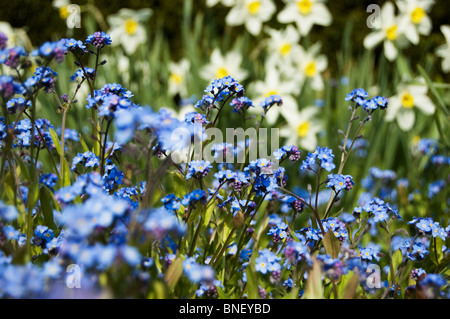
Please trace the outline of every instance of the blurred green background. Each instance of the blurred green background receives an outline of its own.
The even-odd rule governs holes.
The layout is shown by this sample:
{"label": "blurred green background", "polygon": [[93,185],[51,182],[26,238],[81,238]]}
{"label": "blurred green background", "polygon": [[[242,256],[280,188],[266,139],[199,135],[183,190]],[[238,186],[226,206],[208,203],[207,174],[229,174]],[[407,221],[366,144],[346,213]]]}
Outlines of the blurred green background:
{"label": "blurred green background", "polygon": [[[66,36],[67,27],[64,20],[60,18],[58,10],[52,6],[52,1],[48,0],[44,1],[28,0],[9,1],[1,0],[0,20],[9,22],[13,27],[24,28],[35,46],[49,40],[54,40]],[[368,28],[360,28],[356,26],[366,25],[366,21],[370,14],[366,8],[371,4],[381,5],[386,1],[374,0],[341,0],[337,1],[327,1],[326,4],[333,16],[333,22],[331,27],[325,27],[315,26],[315,32],[311,32],[311,41],[321,41],[323,45],[323,50],[330,58],[332,68],[334,52],[340,51],[342,44],[342,35],[349,21],[353,24],[352,38],[357,45],[353,45],[351,49],[354,57],[363,51],[362,43],[363,39],[369,32]],[[99,8],[104,17],[115,13],[121,8],[139,9],[140,8],[153,8],[153,13],[149,21],[149,28],[153,30],[160,30],[170,42],[170,48],[176,58],[182,41],[180,31],[183,12],[183,0],[133,0],[129,1],[83,0],[72,0],[73,4],[83,5],[90,3]],[[433,33],[426,43],[421,41],[422,46],[426,45],[426,48],[417,48],[408,52],[412,60],[419,59],[422,53],[433,49],[444,41],[438,28],[442,24],[448,24],[448,3],[444,1],[436,1],[430,14],[433,21]],[[206,7],[205,0],[195,0],[194,5],[195,12],[204,11],[206,21],[216,24],[218,35],[223,31],[225,17],[230,9],[219,4],[211,8]],[[75,27],[73,36],[82,39],[87,35],[84,28],[76,29]],[[284,4],[282,0],[273,0],[280,11]],[[245,27],[236,27],[231,30],[237,34],[242,33]],[[274,16],[268,26],[279,27]],[[258,38],[253,38],[254,44],[258,42]]]}

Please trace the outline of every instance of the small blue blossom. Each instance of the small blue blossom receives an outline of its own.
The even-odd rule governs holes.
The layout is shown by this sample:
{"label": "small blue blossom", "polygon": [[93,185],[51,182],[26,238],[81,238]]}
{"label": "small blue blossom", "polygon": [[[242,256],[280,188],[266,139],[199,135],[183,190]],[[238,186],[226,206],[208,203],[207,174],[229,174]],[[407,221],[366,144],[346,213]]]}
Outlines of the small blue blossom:
{"label": "small blue blossom", "polygon": [[190,179],[191,177],[198,178],[196,179],[204,178],[209,172],[212,167],[212,166],[209,161],[205,161],[202,160],[198,161],[192,161],[188,164],[188,168],[186,176],[186,179]]}
{"label": "small blue blossom", "polygon": [[260,105],[264,110],[265,113],[267,113],[269,109],[275,105],[280,106],[283,104],[283,100],[282,100],[281,96],[277,95],[271,95],[267,97],[260,103]]}
{"label": "small blue blossom", "polygon": [[379,251],[370,247],[363,248],[361,247],[359,248],[360,254],[359,253],[361,260],[364,260],[371,261],[374,259],[378,261],[379,261],[380,257],[379,256]]}
{"label": "small blue blossom", "polygon": [[106,45],[111,45],[112,41],[111,36],[103,31],[97,31],[90,35],[86,38],[85,43],[89,43],[96,47],[100,49],[104,47]]}

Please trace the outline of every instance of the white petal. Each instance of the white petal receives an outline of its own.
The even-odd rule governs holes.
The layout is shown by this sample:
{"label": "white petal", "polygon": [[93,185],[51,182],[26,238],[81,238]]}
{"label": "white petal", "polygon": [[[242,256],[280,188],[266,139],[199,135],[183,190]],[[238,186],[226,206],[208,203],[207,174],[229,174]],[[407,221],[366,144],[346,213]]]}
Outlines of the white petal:
{"label": "white petal", "polygon": [[231,26],[235,26],[243,24],[244,21],[246,17],[245,11],[238,7],[234,7],[228,14],[226,17],[226,23]]}
{"label": "white petal", "polygon": [[404,131],[409,131],[413,127],[415,120],[415,114],[413,110],[409,109],[401,108],[397,113],[397,122],[400,128]]}
{"label": "white petal", "polygon": [[384,52],[388,60],[392,62],[397,56],[398,51],[397,50],[395,46],[391,41],[387,40],[385,40],[384,43]]}
{"label": "white petal", "polygon": [[314,19],[317,24],[325,26],[329,26],[330,25],[332,21],[332,17],[329,11],[325,5],[321,3],[315,3],[312,9],[311,15],[314,15],[315,19]]}
{"label": "white petal", "polygon": [[296,11],[294,6],[290,5],[288,5],[278,14],[277,18],[278,22],[283,23],[290,23],[295,21],[297,17]]}
{"label": "white petal", "polygon": [[415,106],[416,106],[424,113],[428,115],[430,115],[434,113],[435,111],[435,107],[433,103],[429,97],[425,95],[421,95],[414,97],[415,101]]}
{"label": "white petal", "polygon": [[386,112],[385,120],[389,122],[393,120],[395,117],[398,111],[401,106],[401,104],[400,100],[398,96],[394,96],[389,99],[388,109],[387,107]]}
{"label": "white petal", "polygon": [[262,25],[260,21],[256,19],[248,19],[248,20],[246,23],[246,28],[249,32],[250,33],[255,36],[259,35],[261,31]]}
{"label": "white petal", "polygon": [[370,49],[371,49],[378,45],[385,37],[385,36],[384,32],[380,31],[376,31],[371,33],[366,36],[363,43],[365,48]]}

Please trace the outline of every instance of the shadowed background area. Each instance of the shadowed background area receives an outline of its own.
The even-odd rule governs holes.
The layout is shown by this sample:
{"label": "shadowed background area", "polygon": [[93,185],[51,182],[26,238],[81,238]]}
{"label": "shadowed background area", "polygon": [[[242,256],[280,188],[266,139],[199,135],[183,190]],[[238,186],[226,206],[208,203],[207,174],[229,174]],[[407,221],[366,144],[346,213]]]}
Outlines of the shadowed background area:
{"label": "shadowed background area", "polygon": [[[25,29],[34,45],[40,44],[51,39],[58,39],[65,36],[67,28],[57,9],[52,6],[52,0],[40,1],[30,0],[8,1],[2,0],[0,15],[0,21],[7,21],[14,27]],[[84,5],[88,3],[94,3],[104,17],[115,13],[122,8],[136,9],[152,7],[153,13],[149,21],[149,28],[162,31],[166,37],[170,39],[170,45],[175,53],[180,46],[181,40],[180,23],[176,22],[182,20],[183,12],[183,0],[147,0],[113,1],[99,0],[93,1],[73,0],[72,4]],[[354,25],[366,25],[366,21],[370,14],[366,8],[371,4],[381,5],[386,1],[374,0],[357,1],[353,0],[342,0],[338,1],[327,1],[326,4],[333,16],[333,22],[331,27],[314,26],[318,32],[312,32],[311,41],[321,40],[324,52],[333,52],[340,50],[342,33],[349,21],[353,21]],[[204,0],[196,0],[194,6],[196,12],[205,11],[205,19],[213,20],[219,33],[224,27],[224,19],[230,9],[219,4],[211,8],[207,8]],[[434,34],[431,42],[433,47],[441,43],[442,39],[438,37],[440,25],[448,23],[446,2],[437,0],[430,14],[433,21]],[[363,38],[368,34],[368,29],[353,27],[353,37],[355,43],[362,43]],[[74,29],[74,37],[84,38],[87,34],[82,27],[81,29]],[[278,9],[283,8],[284,4],[282,0],[275,0]],[[244,31],[244,26],[232,28],[238,33]],[[421,48],[410,52],[412,59],[417,52],[422,52]],[[268,25],[278,26],[274,17]],[[351,49],[356,53],[363,49],[355,46]]]}

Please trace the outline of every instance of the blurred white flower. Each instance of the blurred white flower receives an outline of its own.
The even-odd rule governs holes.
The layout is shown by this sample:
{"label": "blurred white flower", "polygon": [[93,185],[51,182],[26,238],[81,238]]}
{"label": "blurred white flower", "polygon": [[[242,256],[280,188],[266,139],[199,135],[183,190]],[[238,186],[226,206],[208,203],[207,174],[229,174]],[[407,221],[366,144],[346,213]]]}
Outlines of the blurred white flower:
{"label": "blurred white flower", "polygon": [[148,8],[137,10],[133,10],[125,8],[121,8],[117,14],[112,15],[107,18],[110,28],[109,33],[112,39],[112,45],[121,45],[127,54],[130,55],[134,53],[139,45],[145,43],[147,40],[147,34],[143,25],[148,19],[152,13],[152,10]]}
{"label": "blurred white flower", "polygon": [[317,43],[308,48],[307,50],[300,46],[296,49],[294,55],[296,56],[296,60],[294,62],[294,68],[290,70],[285,70],[286,74],[290,73],[292,78],[296,80],[296,84],[297,82],[300,87],[304,82],[304,81],[308,81],[313,89],[319,91],[324,90],[324,83],[322,77],[322,72],[325,71],[328,65],[328,61],[326,55],[320,54],[321,44]]}
{"label": "blurred white flower", "polygon": [[394,5],[390,2],[386,2],[382,7],[380,12],[380,16],[381,28],[377,29],[366,36],[364,40],[364,47],[368,49],[372,49],[382,42],[384,47],[384,53],[386,57],[389,61],[393,61],[398,55],[398,51],[396,47],[395,42],[403,32],[402,26],[399,20],[395,15],[395,9]]}
{"label": "blurred white flower", "polygon": [[301,34],[305,35],[309,33],[314,24],[325,26],[329,26],[332,21],[332,17],[327,7],[324,5],[322,0],[283,0],[286,4],[283,10],[279,13],[277,18],[280,23],[290,23],[295,22]]}
{"label": "blurred white flower", "polygon": [[288,113],[283,115],[287,122],[287,126],[280,129],[280,136],[287,138],[283,145],[297,145],[301,150],[313,151],[317,146],[317,135],[322,129],[322,124],[315,116],[319,109],[313,106],[310,106],[298,111]]}
{"label": "blurred white flower", "polygon": [[234,5],[226,17],[226,23],[231,26],[236,26],[240,25],[245,24],[246,29],[253,35],[259,35],[262,28],[262,24],[270,19],[275,11],[276,8],[272,0],[236,0]]}
{"label": "blurred white flower", "polygon": [[169,70],[170,74],[169,79],[169,94],[174,95],[179,94],[183,97],[186,97],[187,93],[186,81],[187,79],[188,73],[190,66],[190,62],[186,58],[182,58],[178,63],[172,62],[169,63]]}
{"label": "blurred white flower", "polygon": [[415,122],[415,115],[414,106],[421,110],[424,114],[429,115],[433,114],[435,110],[435,106],[431,100],[427,95],[428,89],[423,80],[424,79],[418,78],[418,84],[411,84],[407,85],[403,83],[398,86],[397,94],[389,99],[389,104],[386,115],[386,121],[391,121],[396,120],[400,128],[404,131],[409,131],[413,126]]}
{"label": "blurred white flower", "polygon": [[272,63],[268,62],[266,64],[266,75],[264,81],[257,81],[249,84],[249,91],[251,96],[255,96],[254,101],[255,108],[250,108],[250,111],[261,113],[260,103],[263,102],[266,97],[273,95],[278,95],[282,98],[283,102],[282,106],[274,106],[267,112],[266,119],[269,125],[273,125],[276,121],[281,113],[289,114],[291,112],[297,112],[298,106],[294,95],[299,93],[299,88],[294,81],[282,81],[280,72],[276,69]]}
{"label": "blurred white flower", "polygon": [[445,73],[450,71],[450,26],[448,25],[442,25],[440,29],[444,36],[446,41],[446,43],[439,46],[436,50],[436,55],[442,58],[442,69]]}
{"label": "blurred white flower", "polygon": [[295,56],[293,53],[299,45],[300,38],[300,34],[298,30],[292,25],[288,25],[284,30],[278,29],[266,28],[266,32],[270,37],[267,42],[267,49],[269,54],[273,60],[276,65],[280,65],[292,62]]}
{"label": "blurred white flower", "polygon": [[207,0],[206,3],[207,6],[210,7],[217,5],[219,3],[220,3],[225,6],[227,6],[229,7],[234,5],[236,1],[237,0]]}
{"label": "blurred white flower", "polygon": [[13,28],[9,23],[4,21],[0,21],[0,32],[2,32],[8,39],[7,43],[6,43],[8,48],[9,47],[21,46],[28,50],[32,49],[33,48],[29,38],[27,34],[24,29],[20,28]]}
{"label": "blurred white flower", "polygon": [[241,68],[242,59],[242,55],[237,51],[233,51],[227,52],[224,57],[218,47],[212,51],[209,63],[201,68],[200,72],[200,76],[204,79],[209,82],[213,81],[215,79],[219,79],[224,77],[228,75],[234,78],[238,82],[242,81],[247,78],[248,72]]}
{"label": "blurred white flower", "polygon": [[426,14],[431,8],[434,3],[434,0],[397,0],[397,5],[400,11],[400,23],[407,39],[412,43],[416,45],[419,43],[419,34],[425,35],[429,35],[432,29],[432,23],[430,17]]}
{"label": "blurred white flower", "polygon": [[60,18],[64,20],[67,19],[70,13],[68,10],[68,6],[71,4],[70,0],[55,0],[52,2],[52,6],[57,9],[58,9]]}

